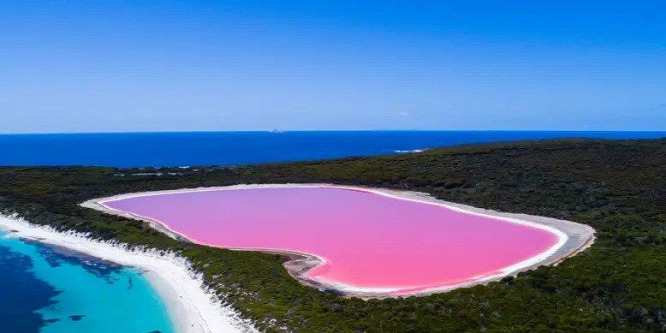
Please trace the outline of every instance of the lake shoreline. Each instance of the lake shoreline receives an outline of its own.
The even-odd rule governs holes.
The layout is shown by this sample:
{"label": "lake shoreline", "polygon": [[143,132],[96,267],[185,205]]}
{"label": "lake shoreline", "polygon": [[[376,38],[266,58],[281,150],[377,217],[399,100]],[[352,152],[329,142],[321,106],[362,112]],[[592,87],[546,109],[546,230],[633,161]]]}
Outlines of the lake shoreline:
{"label": "lake shoreline", "polygon": [[[594,241],[595,230],[589,226],[573,222],[544,217],[500,212],[439,200],[425,193],[377,188],[328,184],[243,184],[239,185],[129,193],[85,201],[81,206],[128,218],[137,219],[143,221],[155,229],[166,234],[175,239],[191,242],[187,237],[171,229],[160,221],[146,217],[118,210],[105,205],[105,202],[145,196],[210,191],[270,188],[319,187],[330,187],[367,192],[397,199],[440,206],[467,214],[486,216],[518,224],[526,225],[551,232],[557,236],[559,241],[546,251],[530,258],[504,268],[498,273],[453,285],[407,291],[397,294],[395,288],[366,288],[309,278],[306,274],[309,270],[326,262],[325,259],[313,254],[281,249],[249,248],[231,248],[232,250],[255,251],[278,254],[288,258],[284,265],[290,275],[306,286],[350,297],[357,297],[366,299],[375,298],[388,298],[410,296],[424,296],[499,280],[508,276],[514,276],[520,272],[533,269],[543,265],[553,265],[590,247]],[[213,247],[220,247],[210,244],[200,244]]]}

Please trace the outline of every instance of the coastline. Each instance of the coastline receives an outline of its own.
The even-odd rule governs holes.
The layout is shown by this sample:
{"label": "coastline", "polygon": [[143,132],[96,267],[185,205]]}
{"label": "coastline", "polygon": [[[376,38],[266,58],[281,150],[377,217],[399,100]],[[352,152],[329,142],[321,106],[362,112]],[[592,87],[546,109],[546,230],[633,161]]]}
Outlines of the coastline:
{"label": "coastline", "polygon": [[[556,265],[565,259],[583,251],[593,245],[595,230],[587,225],[546,217],[500,212],[439,200],[425,193],[409,191],[328,184],[243,184],[220,187],[210,187],[130,193],[88,200],[80,205],[84,207],[94,209],[111,214],[141,220],[157,230],[166,234],[175,239],[191,242],[187,237],[171,229],[160,221],[114,209],[106,205],[106,202],[137,197],[194,192],[267,188],[330,187],[367,192],[396,199],[410,201],[439,206],[467,214],[491,217],[517,224],[526,225],[551,232],[558,237],[558,242],[546,251],[527,259],[504,268],[496,274],[479,277],[473,280],[454,285],[417,290],[412,292],[406,291],[399,294],[393,294],[397,290],[390,288],[364,288],[342,284],[337,282],[311,279],[304,274],[314,267],[324,263],[325,259],[310,253],[303,253],[287,249],[231,248],[231,250],[254,251],[281,254],[288,258],[284,265],[290,275],[306,286],[325,291],[333,291],[344,296],[368,299],[373,298],[386,298],[410,296],[423,296],[495,281],[544,265]],[[211,244],[197,244],[219,247]]]}
{"label": "coastline", "polygon": [[109,242],[103,242],[91,239],[84,234],[72,232],[60,232],[46,226],[34,225],[16,216],[8,216],[0,214],[0,229],[6,232],[8,237],[15,237],[37,241],[46,244],[61,247],[122,265],[139,269],[165,303],[175,331],[183,333],[252,332],[256,331],[249,322],[242,320],[234,310],[222,304],[213,293],[208,292],[201,276],[192,271],[187,260],[172,253],[159,253],[159,251],[137,249],[129,250],[125,245]]}

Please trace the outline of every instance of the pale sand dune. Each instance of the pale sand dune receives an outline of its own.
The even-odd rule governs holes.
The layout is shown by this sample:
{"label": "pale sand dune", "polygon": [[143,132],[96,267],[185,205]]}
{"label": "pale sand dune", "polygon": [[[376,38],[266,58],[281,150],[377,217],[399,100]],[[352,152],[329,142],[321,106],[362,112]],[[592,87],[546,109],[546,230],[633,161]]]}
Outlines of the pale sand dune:
{"label": "pale sand dune", "polygon": [[42,243],[63,247],[102,259],[114,262],[124,266],[134,267],[142,270],[151,284],[164,300],[177,332],[190,333],[216,333],[257,332],[250,323],[241,320],[233,309],[223,305],[217,297],[208,291],[200,275],[194,272],[187,260],[172,253],[159,253],[153,250],[129,250],[123,245],[93,240],[82,234],[70,232],[58,232],[48,227],[34,225],[13,216],[6,216],[0,215],[0,228],[7,231],[9,237],[16,237],[38,241]]}

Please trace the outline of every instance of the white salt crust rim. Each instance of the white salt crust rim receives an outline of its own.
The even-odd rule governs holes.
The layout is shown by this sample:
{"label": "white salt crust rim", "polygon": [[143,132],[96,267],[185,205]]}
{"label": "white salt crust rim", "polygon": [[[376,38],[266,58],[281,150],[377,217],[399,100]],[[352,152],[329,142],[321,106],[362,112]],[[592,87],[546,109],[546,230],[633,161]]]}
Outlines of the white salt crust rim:
{"label": "white salt crust rim", "polygon": [[[82,206],[118,215],[146,221],[150,223],[157,223],[167,234],[191,241],[188,237],[168,227],[165,223],[152,218],[116,209],[105,204],[109,202],[140,197],[185,193],[255,189],[286,188],[333,188],[366,192],[395,199],[443,207],[460,213],[490,218],[539,229],[552,233],[557,237],[558,241],[546,250],[529,258],[498,270],[496,274],[478,276],[461,283],[439,287],[429,288],[392,287],[370,288],[341,283],[320,278],[314,278],[313,280],[350,295],[357,295],[363,297],[380,297],[425,295],[494,281],[540,265],[547,261],[556,263],[589,247],[594,241],[594,229],[588,226],[569,221],[523,215],[532,219],[532,221],[506,216],[515,214],[502,213],[448,202],[436,199],[424,193],[374,188],[328,184],[243,184],[227,186],[181,189],[130,193],[95,199],[84,202]],[[573,250],[558,257],[553,257],[570,239],[569,235],[556,227],[551,225],[546,225],[544,221],[533,221],[538,219],[549,220],[549,224],[557,223],[566,224],[568,228],[574,228],[576,235],[584,235],[586,239]],[[307,257],[316,258],[321,264],[326,263],[326,259],[320,256],[289,249],[257,248],[228,248],[235,250],[292,253]],[[198,244],[207,246],[223,248],[217,245],[193,241]],[[391,295],[405,290],[405,294]],[[408,291],[415,288],[415,292]]]}

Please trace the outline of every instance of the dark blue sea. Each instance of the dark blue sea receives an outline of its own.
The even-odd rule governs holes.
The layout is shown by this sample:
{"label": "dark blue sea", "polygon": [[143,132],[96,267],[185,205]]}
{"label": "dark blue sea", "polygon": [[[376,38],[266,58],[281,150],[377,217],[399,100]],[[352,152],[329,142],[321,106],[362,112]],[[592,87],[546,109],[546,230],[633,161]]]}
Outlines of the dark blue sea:
{"label": "dark blue sea", "polygon": [[234,165],[292,161],[317,160],[356,156],[364,156],[410,152],[414,150],[473,143],[562,138],[641,139],[666,137],[666,132],[594,132],[550,131],[333,131],[291,132],[196,132],[152,133],[60,134],[10,135],[0,135],[0,166],[59,166],[72,165],[128,167],[147,166]]}

